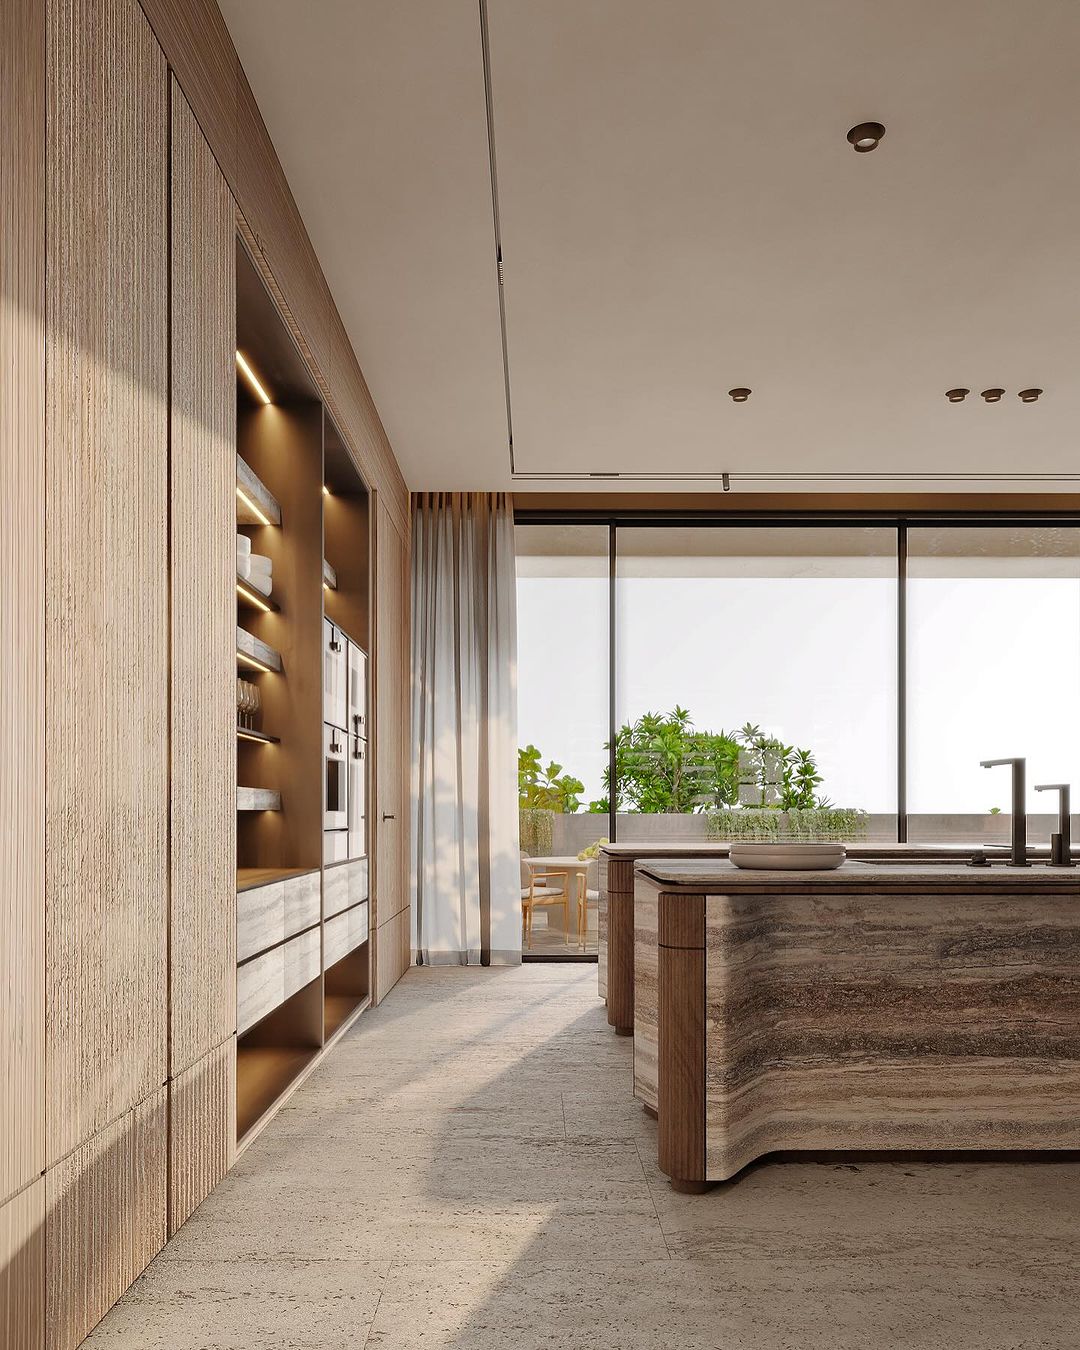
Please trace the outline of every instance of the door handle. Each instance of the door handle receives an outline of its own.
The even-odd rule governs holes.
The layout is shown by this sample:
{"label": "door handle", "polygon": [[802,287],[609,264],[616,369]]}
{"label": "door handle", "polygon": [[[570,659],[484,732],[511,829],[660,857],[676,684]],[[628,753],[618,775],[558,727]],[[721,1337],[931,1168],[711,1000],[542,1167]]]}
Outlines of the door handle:
{"label": "door handle", "polygon": [[330,754],[340,754],[342,748],[340,743],[333,739],[330,744]]}
{"label": "door handle", "polygon": [[382,816],[383,821],[392,820],[396,819],[396,816],[393,814],[383,813]]}

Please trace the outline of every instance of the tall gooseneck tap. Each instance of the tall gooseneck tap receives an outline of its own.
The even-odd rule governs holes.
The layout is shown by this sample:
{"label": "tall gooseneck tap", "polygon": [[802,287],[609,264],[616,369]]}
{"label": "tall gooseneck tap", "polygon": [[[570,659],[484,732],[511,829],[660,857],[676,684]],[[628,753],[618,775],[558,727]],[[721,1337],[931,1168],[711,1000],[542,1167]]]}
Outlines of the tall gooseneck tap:
{"label": "tall gooseneck tap", "polygon": [[1035,786],[1035,791],[1057,791],[1059,795],[1058,832],[1051,835],[1051,866],[1071,867],[1074,865],[1071,855],[1071,823],[1070,784],[1044,784]]}
{"label": "tall gooseneck tap", "polygon": [[1026,841],[1026,758],[1003,758],[980,761],[981,766],[986,768],[1007,765],[1012,767],[1012,838],[1010,866],[1023,867],[1028,866]]}

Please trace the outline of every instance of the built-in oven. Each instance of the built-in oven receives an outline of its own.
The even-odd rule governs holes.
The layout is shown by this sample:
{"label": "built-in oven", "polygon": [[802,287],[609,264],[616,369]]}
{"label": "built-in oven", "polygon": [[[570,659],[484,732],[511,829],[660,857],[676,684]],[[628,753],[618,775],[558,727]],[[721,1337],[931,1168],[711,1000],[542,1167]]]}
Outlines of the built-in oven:
{"label": "built-in oven", "polygon": [[344,731],[324,723],[324,830],[347,830],[349,825],[348,812],[348,778],[349,774],[348,737]]}

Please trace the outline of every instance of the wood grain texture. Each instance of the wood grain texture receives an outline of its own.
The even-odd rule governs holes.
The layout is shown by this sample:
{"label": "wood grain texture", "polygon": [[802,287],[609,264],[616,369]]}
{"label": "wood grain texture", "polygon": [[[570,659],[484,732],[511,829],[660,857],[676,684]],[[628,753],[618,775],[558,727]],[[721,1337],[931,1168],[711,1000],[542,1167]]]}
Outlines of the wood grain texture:
{"label": "wood grain texture", "polygon": [[[705,1092],[705,949],[659,945],[658,954],[658,1166],[677,1183],[705,1181],[706,1131]],[[660,896],[661,915],[667,897]]]}
{"label": "wood grain texture", "polygon": [[244,217],[273,281],[273,291],[281,309],[294,321],[299,347],[308,365],[326,377],[330,376],[329,319],[332,302],[328,287],[253,94],[241,66],[237,86],[237,198]]}
{"label": "wood grain texture", "polygon": [[161,1088],[46,1172],[46,1343],[50,1350],[73,1350],[162,1247],[166,1239],[167,1169],[167,1118],[166,1088]]}
{"label": "wood grain texture", "polygon": [[994,893],[971,883],[967,894],[912,894],[838,890],[830,896],[802,892],[711,895],[706,899],[706,1170],[711,1180],[728,1178],[757,1156],[776,1149],[1074,1149],[1080,1146],[1080,923],[1075,894],[1002,872],[1013,893]]}
{"label": "wood grain texture", "polygon": [[0,1033],[0,1204],[44,1169],[44,781],[45,371],[44,326],[45,226],[45,36],[44,9],[38,0],[10,0],[0,7],[0,366],[3,382],[0,406],[0,682],[5,692],[0,711],[0,931],[0,990],[4,990]]}
{"label": "wood grain texture", "polygon": [[220,9],[214,0],[141,0],[142,7],[166,56],[228,184],[235,184],[237,163],[237,92],[239,62]]}
{"label": "wood grain texture", "polygon": [[47,801],[46,829],[46,1162],[52,1164],[144,1099],[165,1081],[168,791],[167,510],[167,74],[164,58],[134,0],[48,0],[48,71],[47,316],[50,347],[47,375],[47,529],[51,547],[46,613]]}
{"label": "wood grain texture", "polygon": [[45,1179],[40,1177],[0,1207],[0,1344],[7,1350],[45,1350],[45,1272],[44,1263]]}
{"label": "wood grain texture", "polygon": [[355,464],[368,486],[375,486],[386,507],[403,530],[409,527],[409,496],[374,401],[336,308],[332,306],[330,317],[330,367],[327,391],[327,402],[346,439]]}
{"label": "wood grain texture", "polygon": [[377,929],[376,972],[376,1003],[381,1002],[409,967],[411,963],[411,912],[406,908]]}
{"label": "wood grain texture", "polygon": [[323,875],[323,918],[328,918],[369,898],[369,887],[368,883],[369,867],[367,858],[360,858],[347,863],[335,865],[325,869]]}
{"label": "wood grain texture", "polygon": [[229,190],[176,80],[171,81],[171,172],[172,178],[170,484],[171,712],[170,1077],[177,1077],[235,1031],[236,710],[234,685],[235,597],[235,214]]}
{"label": "wood grain texture", "polygon": [[605,866],[607,889],[604,905],[606,911],[605,952],[607,1015],[608,1023],[624,1034],[632,1031],[634,1024],[634,859],[607,857]]}
{"label": "wood grain texture", "polygon": [[369,905],[365,902],[328,920],[324,928],[323,970],[335,964],[369,939]]}
{"label": "wood grain texture", "polygon": [[237,921],[236,960],[244,961],[283,942],[301,931],[318,926],[321,916],[320,873],[315,871],[288,880],[246,890],[237,895],[236,915]]}
{"label": "wood grain texture", "polygon": [[169,1132],[169,1191],[168,1232],[170,1237],[182,1225],[230,1168],[235,1154],[236,1124],[236,1043],[232,1036],[190,1067],[168,1084]]}
{"label": "wood grain texture", "polygon": [[[376,558],[375,704],[374,713],[376,785],[374,808],[375,859],[373,921],[380,928],[409,906],[407,853],[409,812],[408,728],[410,724],[409,541],[378,499]],[[394,963],[398,973],[389,984],[381,974],[376,977],[377,1001],[402,972]],[[383,951],[380,940],[377,961]]]}
{"label": "wood grain texture", "polygon": [[658,960],[658,893],[656,888],[638,879],[635,884],[634,917],[634,1093],[646,1106],[657,1112],[659,1103],[658,1062],[659,971]]}
{"label": "wood grain texture", "polygon": [[376,489],[401,527],[407,529],[409,494],[362,373],[223,20],[214,0],[142,0],[142,5],[231,188],[241,214],[240,226],[344,435],[351,454],[368,487]]}
{"label": "wood grain texture", "polygon": [[321,933],[321,926],[299,935],[278,947],[237,968],[237,1019],[238,1033],[244,1033],[321,974]]}

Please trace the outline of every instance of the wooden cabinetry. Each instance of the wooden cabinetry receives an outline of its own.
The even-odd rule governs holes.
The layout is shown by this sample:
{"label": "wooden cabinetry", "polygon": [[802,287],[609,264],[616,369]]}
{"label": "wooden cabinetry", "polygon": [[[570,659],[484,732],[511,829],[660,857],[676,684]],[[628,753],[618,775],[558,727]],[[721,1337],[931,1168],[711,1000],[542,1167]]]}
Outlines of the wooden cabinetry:
{"label": "wooden cabinetry", "polygon": [[[44,1004],[43,981],[44,917],[44,631],[45,465],[44,428],[45,126],[40,114],[45,88],[45,14],[39,0],[6,0],[0,7],[0,198],[6,205],[4,227],[0,232],[0,380],[0,611],[4,614],[0,648],[0,822],[0,986],[6,1000],[0,1030],[0,1207],[39,1176],[44,1166]],[[26,1201],[0,1211],[0,1245],[15,1254]],[[4,1337],[4,1315],[0,1311],[0,1344],[19,1344]]]}
{"label": "wooden cabinetry", "polygon": [[402,975],[410,960],[410,930],[407,855],[409,821],[408,728],[410,724],[409,623],[409,562],[406,536],[380,499],[378,506],[375,593],[376,625],[375,681],[376,685],[375,737],[376,785],[374,899],[374,920],[377,930],[376,973],[376,1002],[383,997]]}
{"label": "wooden cabinetry", "polygon": [[169,1080],[170,1232],[175,1231],[228,1168],[235,1139],[228,1106],[233,1094],[235,1010],[235,696],[230,679],[235,635],[233,594],[235,471],[235,207],[224,179],[177,83],[171,82],[171,238],[170,533],[171,658]]}
{"label": "wooden cabinetry", "polygon": [[[324,512],[337,589],[325,608],[367,652],[372,649],[370,489],[384,495],[401,582],[407,495],[256,109],[244,103],[244,138],[259,157],[238,156],[240,68],[213,4],[126,0],[9,0],[0,7],[0,194],[10,207],[0,241],[0,601],[4,614],[0,670],[8,697],[0,711],[0,985],[7,998],[0,1035],[0,1341],[14,1350],[68,1350],[79,1342],[229,1167],[240,1123],[243,1133],[368,1001],[373,941],[364,941],[368,859],[349,863],[327,951],[322,918],[321,628]],[[263,476],[301,445],[309,454],[302,491],[283,470],[284,522],[305,550],[277,571],[290,606],[255,606],[244,630],[275,648],[287,702],[266,701],[268,720],[299,709],[310,731],[288,742],[273,729],[249,739],[243,754],[279,757],[250,786],[279,794],[274,822],[246,820],[251,866],[303,869],[308,889],[282,892],[280,1001],[249,1030],[248,1100],[238,1112],[236,1030],[235,450],[236,230],[255,243],[257,280],[306,375],[291,418],[275,410]],[[407,917],[401,839],[382,862],[391,908]],[[331,442],[344,475],[331,520],[320,493]],[[401,596],[383,614],[383,632],[400,644]],[[327,432],[329,407],[348,409],[342,429]],[[394,710],[404,709],[400,648]],[[386,810],[405,822],[400,790]],[[388,733],[404,751],[404,720]],[[299,657],[311,632],[311,668]],[[143,12],[152,13],[168,61]],[[282,280],[270,276],[259,240]],[[237,210],[256,220],[256,240]]]}

